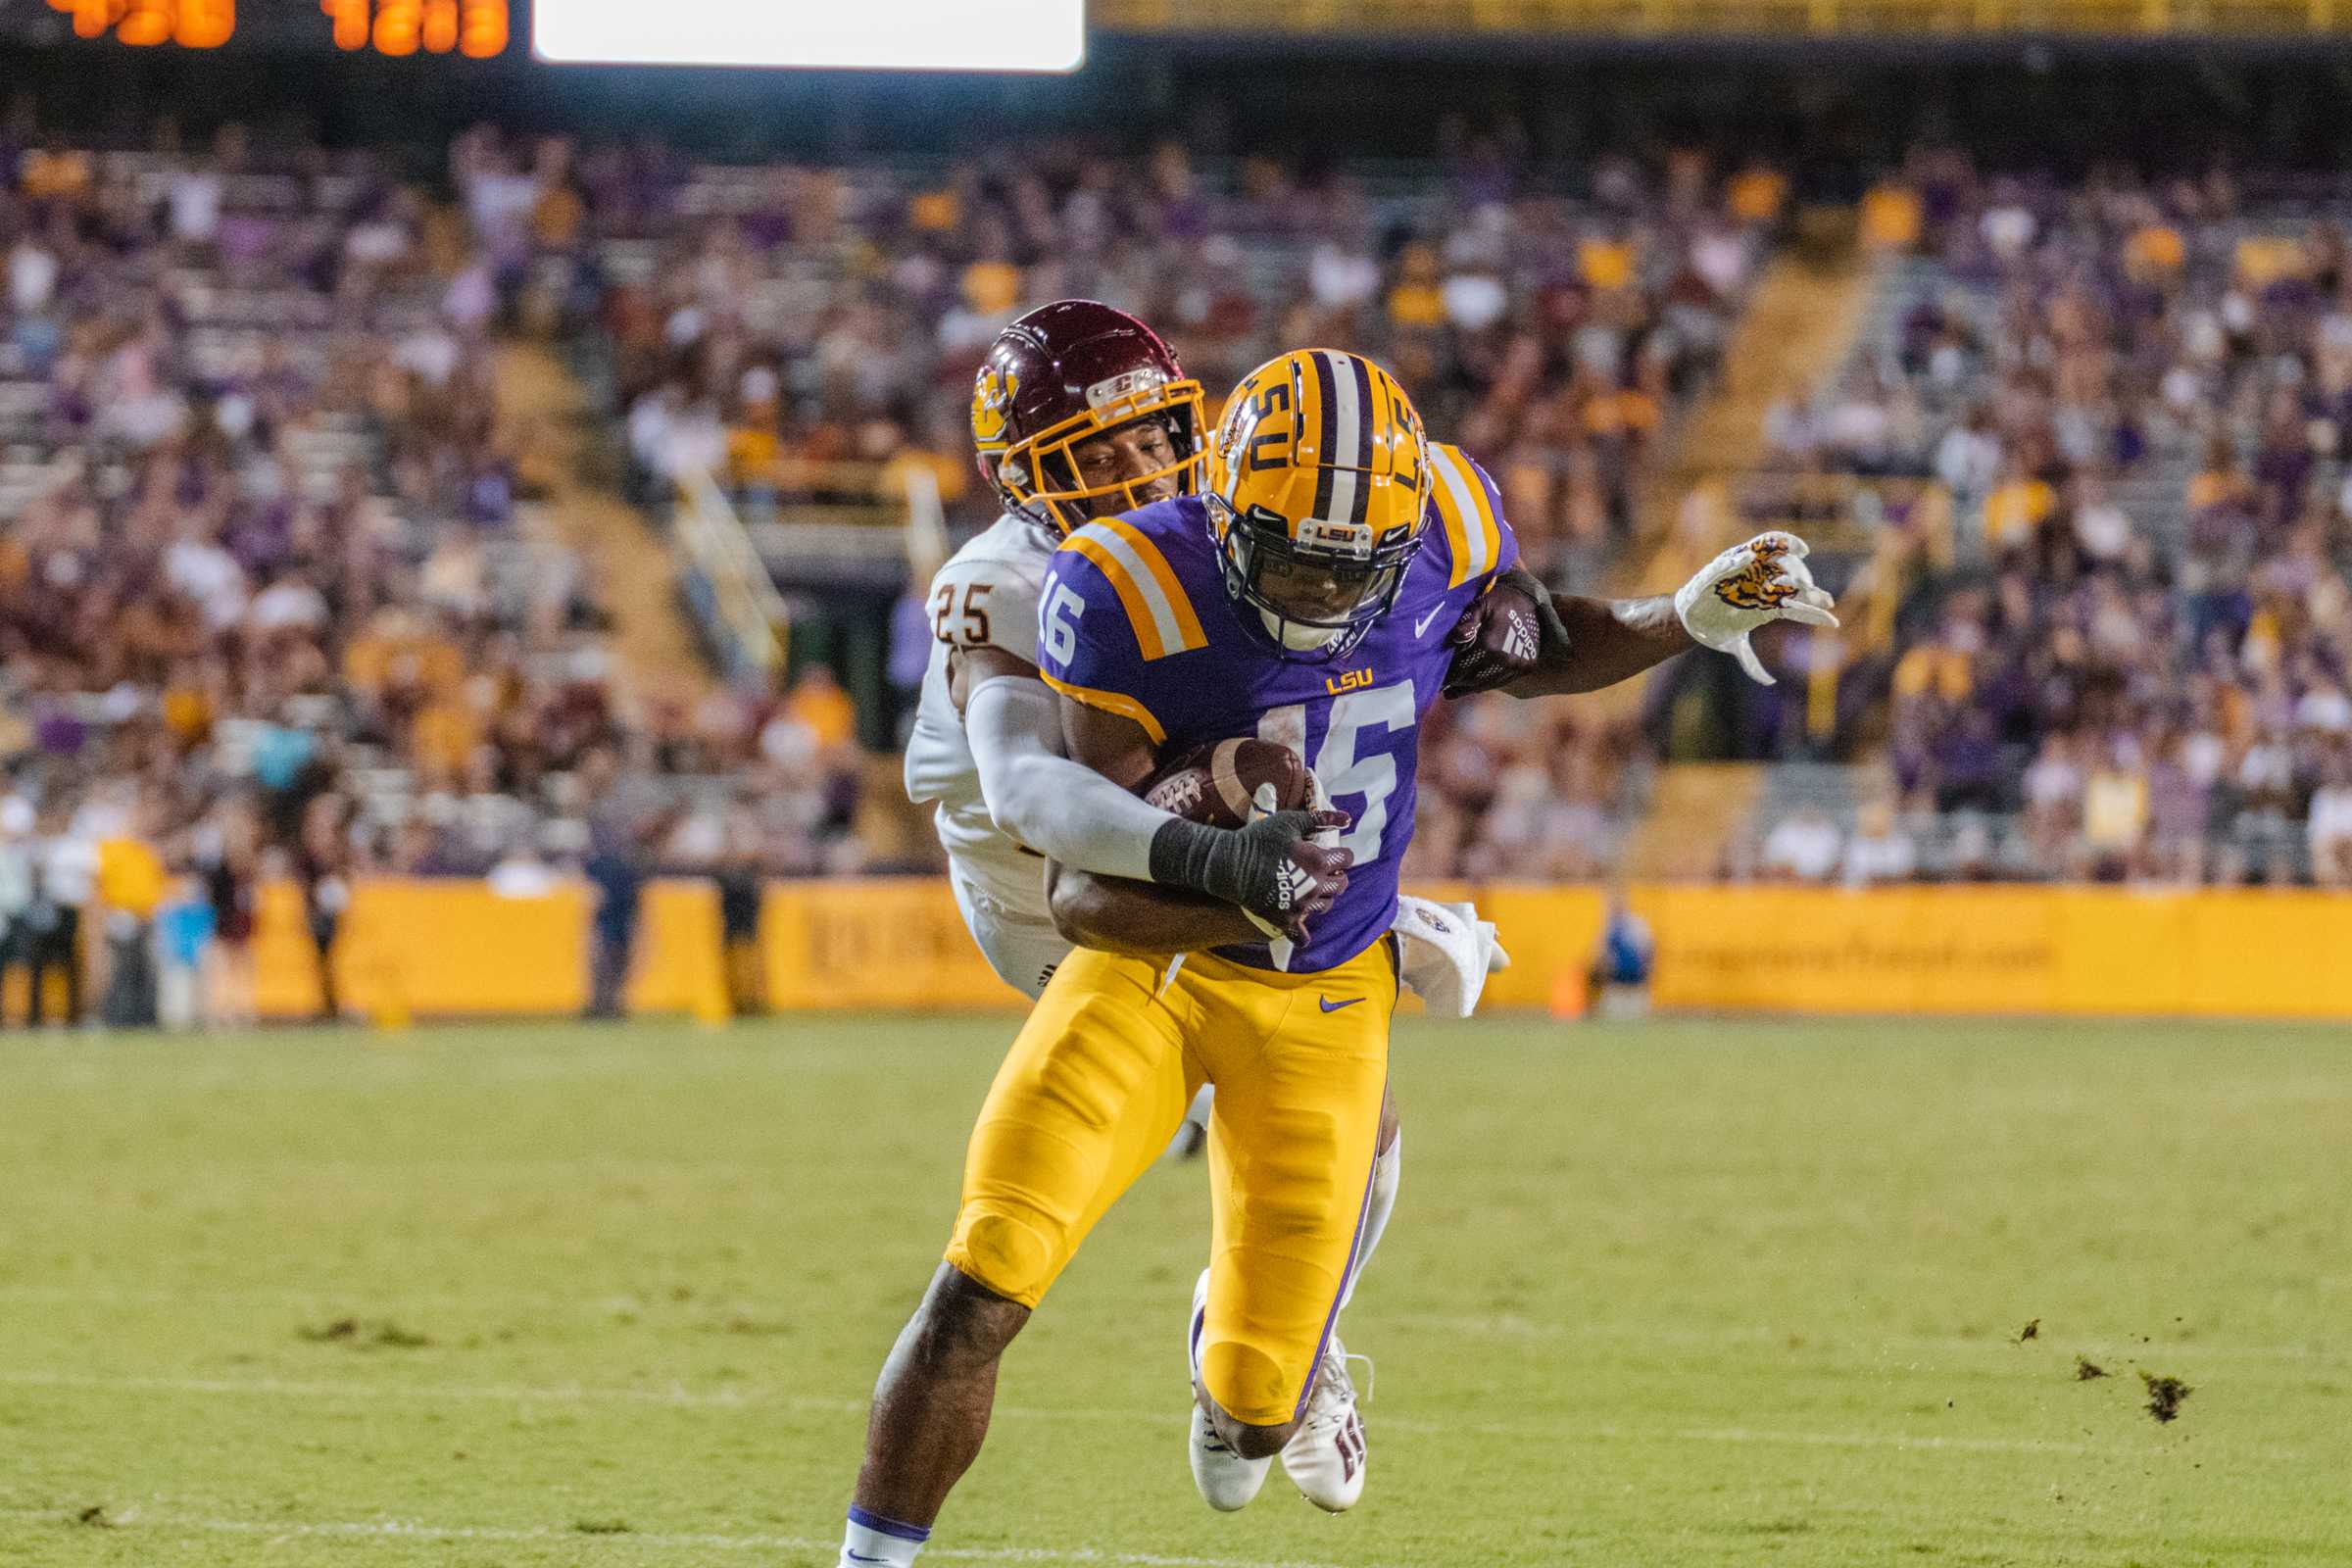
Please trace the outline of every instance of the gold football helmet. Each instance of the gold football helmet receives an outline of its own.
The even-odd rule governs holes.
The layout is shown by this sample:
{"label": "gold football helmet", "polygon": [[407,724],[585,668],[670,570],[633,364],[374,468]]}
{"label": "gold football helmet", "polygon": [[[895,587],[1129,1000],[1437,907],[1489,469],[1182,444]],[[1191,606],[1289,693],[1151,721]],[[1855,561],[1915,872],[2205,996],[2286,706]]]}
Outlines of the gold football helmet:
{"label": "gold football helmet", "polygon": [[1211,447],[1207,503],[1228,594],[1259,614],[1284,649],[1339,657],[1353,648],[1395,602],[1411,559],[1421,546],[1432,482],[1423,424],[1408,397],[1388,371],[1359,354],[1308,348],[1286,354],[1252,370],[1232,392]]}

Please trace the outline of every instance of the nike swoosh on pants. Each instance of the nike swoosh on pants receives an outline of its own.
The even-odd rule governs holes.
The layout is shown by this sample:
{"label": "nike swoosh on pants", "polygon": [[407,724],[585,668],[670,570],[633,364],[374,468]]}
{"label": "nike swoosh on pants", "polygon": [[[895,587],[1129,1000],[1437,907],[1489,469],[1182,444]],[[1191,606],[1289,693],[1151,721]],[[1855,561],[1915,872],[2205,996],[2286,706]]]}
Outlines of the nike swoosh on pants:
{"label": "nike swoosh on pants", "polygon": [[1333,1012],[1357,1004],[1366,999],[1360,997],[1343,1000],[1335,1003],[1326,998],[1319,997],[1318,999],[1322,1011],[1326,1013]]}

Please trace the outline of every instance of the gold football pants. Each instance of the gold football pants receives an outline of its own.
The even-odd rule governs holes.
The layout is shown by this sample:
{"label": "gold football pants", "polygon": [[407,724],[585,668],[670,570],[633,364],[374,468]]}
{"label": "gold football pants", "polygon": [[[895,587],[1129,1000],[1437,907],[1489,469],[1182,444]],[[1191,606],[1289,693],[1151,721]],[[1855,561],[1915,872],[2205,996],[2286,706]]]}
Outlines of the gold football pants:
{"label": "gold football pants", "polygon": [[1034,1308],[1102,1214],[1166,1147],[1202,1081],[1217,1086],[1207,1142],[1213,1215],[1209,1293],[1199,1362],[1206,1391],[1237,1421],[1279,1426],[1299,1412],[1359,1247],[1384,1091],[1398,976],[1386,939],[1339,967],[1294,975],[1250,968],[1204,954],[1189,955],[1169,981],[1165,962],[1078,950],[1064,962],[1037,1004],[997,1075],[972,1136],[949,1263],[996,1293]]}

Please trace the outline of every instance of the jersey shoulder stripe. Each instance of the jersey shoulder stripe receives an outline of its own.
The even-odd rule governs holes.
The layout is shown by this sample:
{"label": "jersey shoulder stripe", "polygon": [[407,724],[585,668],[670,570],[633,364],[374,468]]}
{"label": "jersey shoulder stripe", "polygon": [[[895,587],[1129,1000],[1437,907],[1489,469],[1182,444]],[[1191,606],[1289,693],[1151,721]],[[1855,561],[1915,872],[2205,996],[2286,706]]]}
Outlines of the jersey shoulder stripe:
{"label": "jersey shoulder stripe", "polygon": [[1429,451],[1434,480],[1432,497],[1445,531],[1450,559],[1449,586],[1458,586],[1493,570],[1500,562],[1502,544],[1491,480],[1471,458],[1454,445],[1432,444]]}
{"label": "jersey shoulder stripe", "polygon": [[1041,668],[1040,676],[1050,688],[1077,702],[1131,720],[1144,730],[1155,746],[1163,745],[1168,737],[1165,727],[1144,703],[1128,694],[1079,685],[1062,679]]}
{"label": "jersey shoulder stripe", "polygon": [[1106,518],[1088,523],[1072,533],[1060,548],[1082,555],[1098,568],[1112,587],[1135,633],[1142,656],[1147,661],[1206,647],[1206,638],[1198,615],[1175,572],[1158,547],[1146,534],[1121,518]]}

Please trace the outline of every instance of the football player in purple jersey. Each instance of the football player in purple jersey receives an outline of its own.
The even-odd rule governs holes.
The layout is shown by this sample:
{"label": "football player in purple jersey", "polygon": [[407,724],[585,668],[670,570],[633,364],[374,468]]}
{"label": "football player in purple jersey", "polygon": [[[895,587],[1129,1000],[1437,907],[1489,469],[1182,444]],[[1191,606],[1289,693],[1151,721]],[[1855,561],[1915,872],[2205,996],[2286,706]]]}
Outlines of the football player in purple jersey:
{"label": "football player in purple jersey", "polygon": [[[1123,787],[1150,777],[1164,750],[1246,734],[1283,743],[1303,756],[1345,818],[1346,885],[1312,913],[1273,928],[1234,907],[1215,946],[1163,947],[1156,911],[1200,906],[1189,834],[1154,834],[1149,884],[1053,866],[1053,913],[1081,948],[1055,972],[999,1073],[975,1129],[948,1258],[882,1371],[842,1563],[908,1565],[985,1435],[1001,1354],[1109,1205],[1157,1152],[1201,1082],[1219,1088],[1209,1143],[1214,1240],[1187,1327],[1196,1480],[1219,1507],[1245,1504],[1346,1375],[1332,1325],[1362,1259],[1398,970],[1393,940],[1397,868],[1412,830],[1419,720],[1442,691],[1502,690],[1525,696],[1592,691],[1700,645],[1732,653],[1762,679],[1748,637],[1773,619],[1836,624],[1792,536],[1769,533],[1724,554],[1672,596],[1611,602],[1547,594],[1523,571],[1494,485],[1464,453],[1428,442],[1408,397],[1377,364],[1342,351],[1300,350],[1267,363],[1235,389],[1210,447],[1207,489],[1084,524],[1057,551],[1042,584],[1037,669],[1057,694],[1068,756]],[[1342,1499],[1360,1487],[1366,1451],[1349,1397],[1338,1444]]]}

